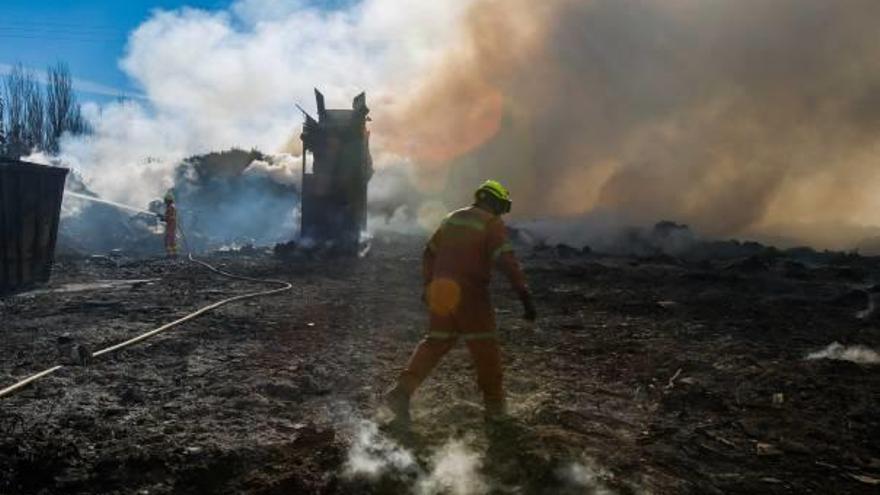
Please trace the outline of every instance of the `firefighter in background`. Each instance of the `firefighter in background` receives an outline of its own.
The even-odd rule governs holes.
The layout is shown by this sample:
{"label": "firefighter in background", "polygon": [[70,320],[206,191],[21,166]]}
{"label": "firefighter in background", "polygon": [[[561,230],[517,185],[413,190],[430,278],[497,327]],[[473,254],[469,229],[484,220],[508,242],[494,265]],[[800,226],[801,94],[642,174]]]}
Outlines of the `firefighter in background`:
{"label": "firefighter in background", "polygon": [[170,191],[166,193],[164,200],[165,204],[165,213],[158,215],[159,219],[165,222],[164,245],[167,257],[177,257],[177,251],[176,235],[177,227],[177,214],[173,195]]}
{"label": "firefighter in background", "polygon": [[489,285],[492,268],[496,266],[504,273],[523,304],[525,320],[535,321],[536,311],[522,271],[507,237],[506,227],[500,216],[510,211],[511,203],[508,191],[499,182],[488,180],[476,191],[474,205],[450,213],[432,236],[423,253],[424,299],[430,311],[430,327],[427,336],[418,344],[396,384],[386,397],[386,403],[395,415],[395,422],[404,425],[410,422],[409,405],[411,396],[440,360],[455,344],[459,338],[465,341],[476,369],[477,383],[482,392],[487,422],[505,418],[505,401],[503,389],[501,355],[497,339],[494,309],[490,300]]}

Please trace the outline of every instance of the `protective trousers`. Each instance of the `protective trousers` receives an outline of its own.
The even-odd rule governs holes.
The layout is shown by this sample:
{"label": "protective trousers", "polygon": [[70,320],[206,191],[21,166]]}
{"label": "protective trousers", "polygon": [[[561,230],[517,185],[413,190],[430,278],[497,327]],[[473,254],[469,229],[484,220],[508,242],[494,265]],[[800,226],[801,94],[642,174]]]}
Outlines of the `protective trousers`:
{"label": "protective trousers", "polygon": [[176,240],[177,228],[177,216],[176,207],[172,204],[167,204],[165,215],[166,228],[165,226],[164,245],[167,256],[177,256],[177,244]]}
{"label": "protective trousers", "polygon": [[171,256],[175,256],[177,254],[176,231],[176,225],[170,221],[166,226],[166,230],[164,240],[164,245],[167,255]]}
{"label": "protective trousers", "polygon": [[[471,288],[442,279],[436,279],[428,286],[427,301],[431,312],[429,334],[417,346],[400,376],[400,385],[408,395],[412,395],[448,351],[452,349],[459,337],[465,341],[476,369],[477,383],[482,393],[487,414],[494,415],[504,411],[503,375],[500,350],[495,329],[494,311],[489,298],[488,290]],[[443,302],[449,300],[455,293],[459,294],[454,310],[445,308]]]}
{"label": "protective trousers", "polygon": [[[475,367],[477,376],[477,383],[482,392],[487,414],[497,414],[503,412],[504,402],[503,381],[500,349],[496,338],[469,338],[464,334],[465,340]],[[400,377],[399,384],[408,395],[412,395],[418,387],[438,364],[441,359],[455,344],[457,340],[456,336],[448,337],[436,337],[429,335],[418,344]]]}

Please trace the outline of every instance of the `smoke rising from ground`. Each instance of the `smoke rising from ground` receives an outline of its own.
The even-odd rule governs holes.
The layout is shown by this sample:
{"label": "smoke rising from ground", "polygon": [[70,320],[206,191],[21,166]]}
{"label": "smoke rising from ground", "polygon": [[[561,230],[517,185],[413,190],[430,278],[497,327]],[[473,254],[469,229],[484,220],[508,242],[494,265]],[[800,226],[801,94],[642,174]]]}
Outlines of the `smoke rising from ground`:
{"label": "smoke rising from ground", "polygon": [[489,493],[489,485],[480,472],[483,462],[481,456],[474,452],[462,439],[449,441],[433,454],[430,461],[432,469],[428,475],[419,480],[416,492],[420,495],[448,494],[455,495],[477,495]]}
{"label": "smoke rising from ground", "polygon": [[489,492],[489,484],[480,472],[483,463],[482,456],[472,450],[464,439],[451,439],[431,454],[428,464],[428,469],[423,469],[414,454],[381,432],[377,424],[366,419],[354,422],[354,438],[349,451],[343,475],[348,478],[362,478],[374,483],[383,478],[397,479],[410,486],[411,492],[417,495],[449,494],[454,495],[479,495]]}
{"label": "smoke rising from ground", "polygon": [[616,493],[606,486],[605,480],[612,477],[611,473],[601,469],[592,467],[592,463],[587,463],[573,462],[558,470],[557,476],[566,483],[567,490],[563,493],[585,493],[593,495],[613,495]]}
{"label": "smoke rising from ground", "polygon": [[810,360],[821,359],[844,360],[859,364],[880,364],[880,354],[873,350],[864,346],[859,345],[845,346],[838,342],[834,342],[822,350],[811,353],[805,358]]}
{"label": "smoke rising from ground", "polygon": [[413,454],[380,432],[378,425],[370,421],[362,420],[355,425],[355,436],[348,454],[348,458],[344,470],[345,475],[351,477],[363,476],[371,480],[375,480],[390,472],[397,471],[418,471],[419,467]]}
{"label": "smoke rising from ground", "polygon": [[549,215],[580,215],[600,207],[626,222],[651,223],[663,218],[688,223],[704,235],[781,235],[827,247],[852,247],[878,225],[874,212],[880,207],[880,73],[880,4],[872,0],[742,0],[547,0],[458,0],[431,3],[394,0],[363,0],[329,12],[298,1],[240,0],[226,10],[157,11],[131,34],[121,65],[149,99],[83,107],[95,135],[62,140],[64,161],[81,171],[92,189],[109,198],[144,205],[172,184],[174,167],[186,156],[234,147],[299,154],[298,130],[302,120],[292,104],[313,105],[312,86],[323,88],[331,107],[348,107],[353,95],[366,89],[374,120],[372,142],[378,177],[396,171],[376,189],[382,198],[374,216],[418,221],[423,203],[453,206],[469,201],[472,188],[489,176],[508,183],[514,195],[514,214],[521,219]]}

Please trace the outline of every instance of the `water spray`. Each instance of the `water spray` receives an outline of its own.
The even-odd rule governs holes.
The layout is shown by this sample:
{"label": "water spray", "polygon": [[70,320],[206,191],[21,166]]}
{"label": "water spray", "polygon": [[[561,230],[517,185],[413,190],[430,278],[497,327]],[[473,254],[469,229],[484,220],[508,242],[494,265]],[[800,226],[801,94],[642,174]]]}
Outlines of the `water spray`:
{"label": "water spray", "polygon": [[68,190],[64,190],[65,195],[70,196],[85,200],[103,204],[139,213],[144,213],[150,215],[158,216],[158,214],[156,213],[132,206],[104,199],[86,195]]}

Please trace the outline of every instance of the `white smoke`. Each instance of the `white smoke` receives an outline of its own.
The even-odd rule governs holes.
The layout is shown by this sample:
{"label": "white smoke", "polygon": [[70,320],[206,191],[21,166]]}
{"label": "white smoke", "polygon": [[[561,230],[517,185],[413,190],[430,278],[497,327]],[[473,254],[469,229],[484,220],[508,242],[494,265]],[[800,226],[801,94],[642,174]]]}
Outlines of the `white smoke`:
{"label": "white smoke", "polygon": [[354,436],[343,471],[343,476],[350,478],[364,478],[373,482],[385,476],[395,477],[408,482],[412,492],[418,495],[450,494],[455,495],[479,495],[489,492],[490,485],[480,472],[483,463],[481,455],[471,449],[465,439],[451,439],[431,454],[428,463],[428,469],[423,468],[414,454],[381,432],[378,426],[373,421],[361,420],[354,423],[355,429]]}
{"label": "white smoke", "polygon": [[301,178],[301,162],[298,158],[286,153],[271,156],[266,160],[255,160],[244,170],[244,174],[248,175],[250,174],[267,177],[277,183],[287,185],[299,185]]}
{"label": "white smoke", "polygon": [[489,485],[479,471],[482,467],[482,458],[470,449],[464,441],[459,439],[449,441],[433,454],[431,461],[431,472],[419,481],[416,492],[420,495],[448,494],[455,495],[477,495],[489,492]]}
{"label": "white smoke", "polygon": [[591,462],[586,463],[572,462],[557,472],[557,476],[570,488],[582,493],[587,493],[595,495],[613,495],[615,492],[608,488],[604,481],[613,476],[607,471],[590,467]]}
{"label": "white smoke", "polygon": [[838,342],[834,342],[822,350],[811,353],[805,359],[821,359],[844,360],[859,364],[864,364],[868,365],[880,363],[880,354],[871,349],[861,345],[845,346]]}
{"label": "white smoke", "polygon": [[350,477],[363,476],[373,480],[377,479],[387,473],[394,471],[410,471],[418,468],[414,455],[380,432],[378,426],[374,422],[363,420],[357,424],[354,439],[349,451],[347,461],[344,468],[344,475]]}
{"label": "white smoke", "polygon": [[[96,131],[89,137],[64,138],[61,145],[62,163],[80,171],[91,189],[109,199],[143,205],[170,187],[173,168],[186,156],[234,147],[258,149],[266,153],[299,152],[295,137],[303,119],[293,104],[314,108],[312,88],[317,86],[326,94],[328,107],[349,108],[354,95],[366,90],[375,121],[382,118],[382,111],[416,82],[417,76],[438,59],[448,43],[457,33],[460,19],[471,0],[448,0],[444,2],[408,2],[397,0],[365,0],[329,12],[306,1],[240,0],[224,10],[209,11],[197,9],[157,10],[130,35],[120,66],[133,80],[147,99],[84,105],[84,114]],[[383,167],[380,139],[374,141],[378,167]]]}

